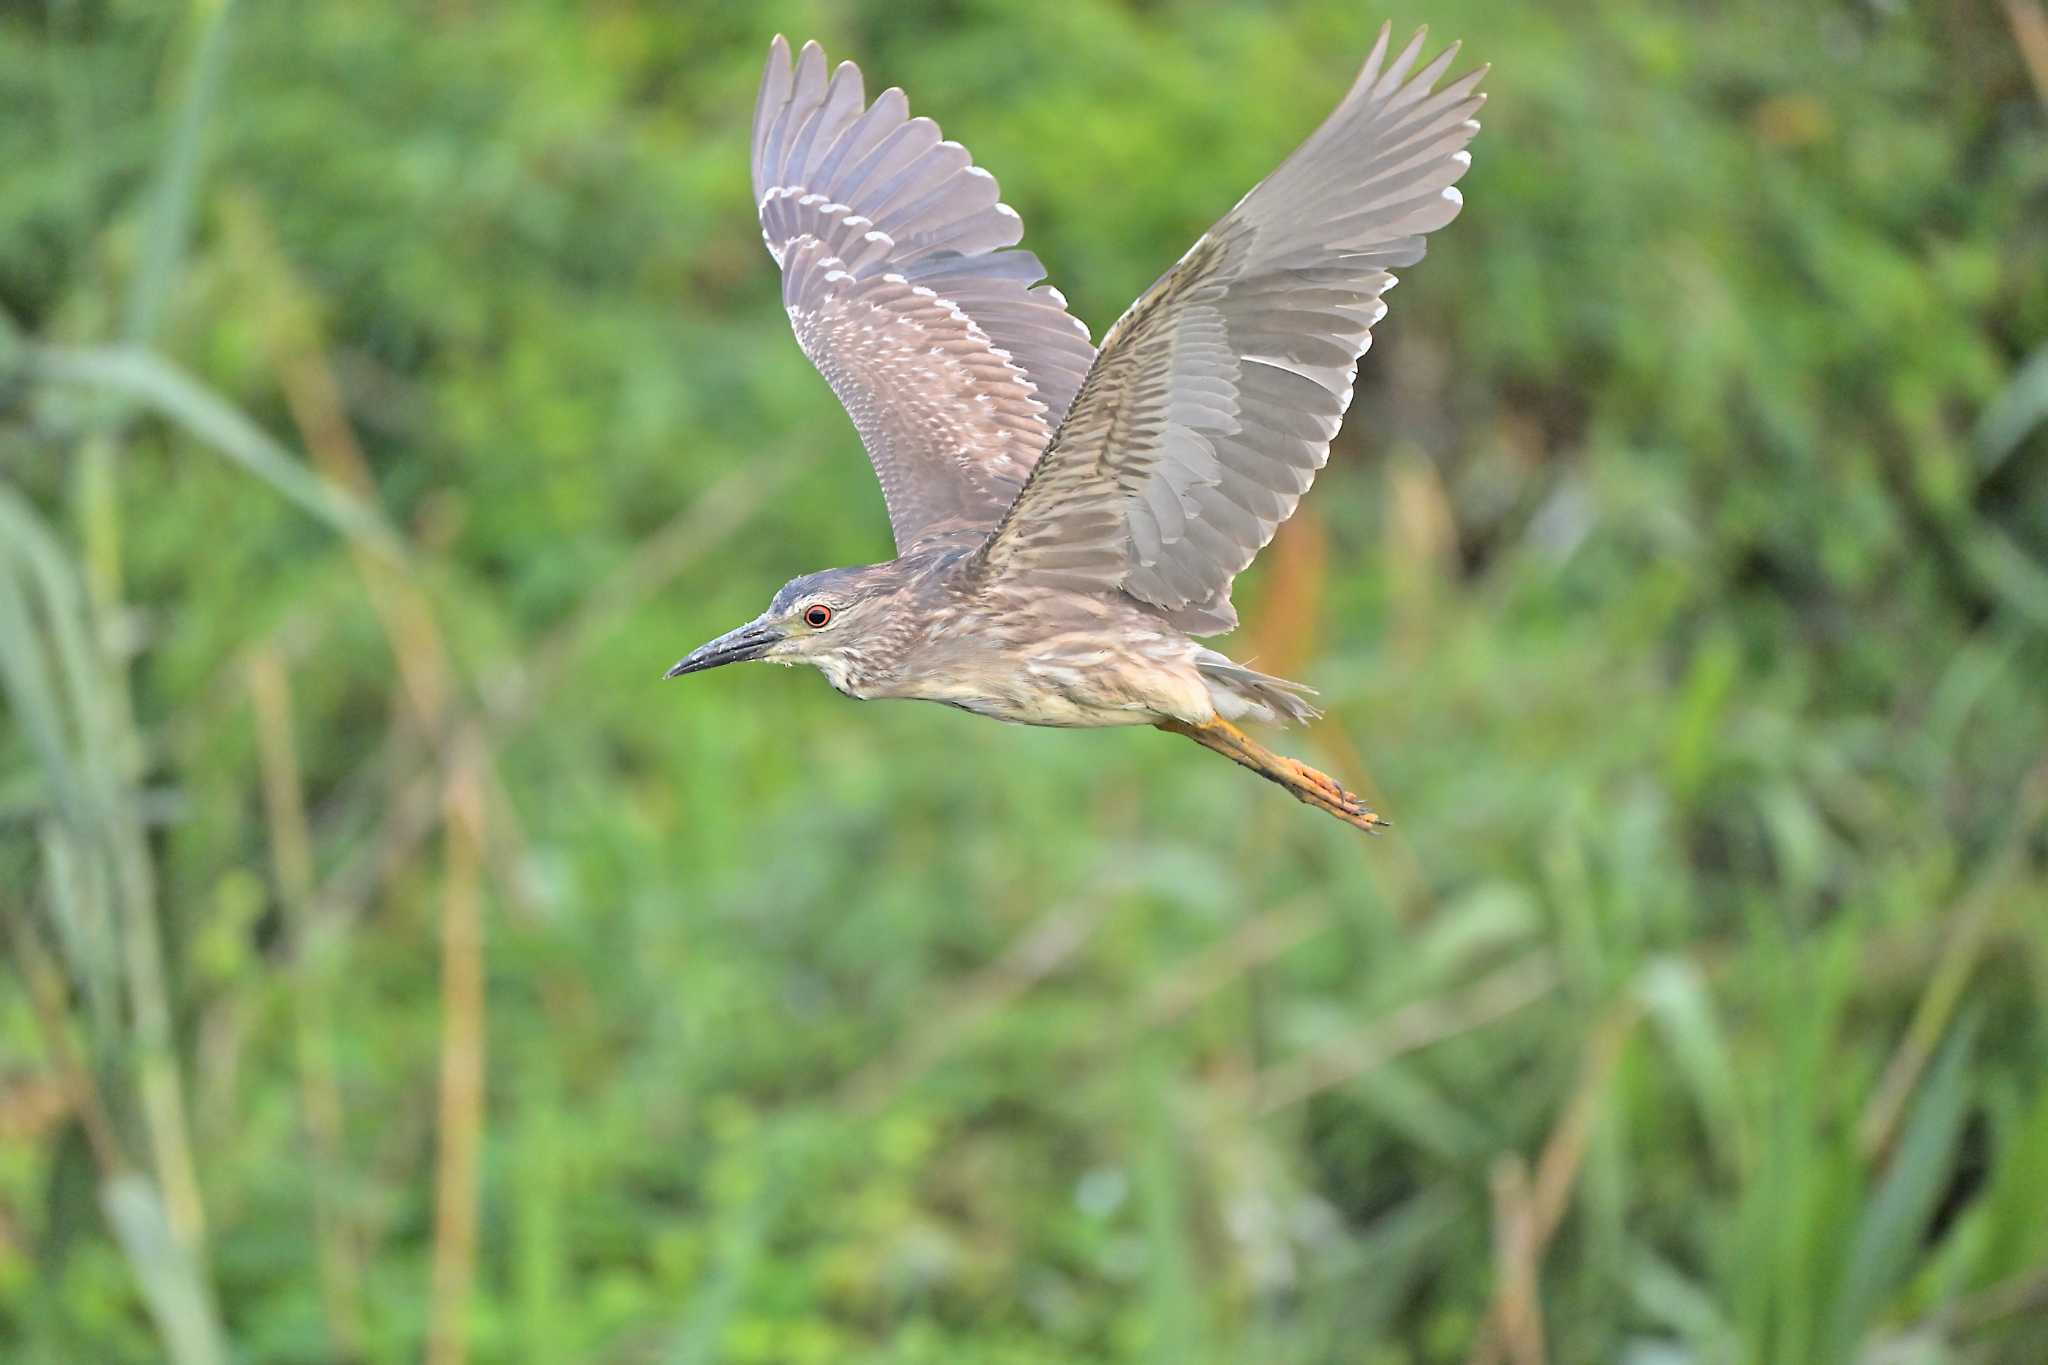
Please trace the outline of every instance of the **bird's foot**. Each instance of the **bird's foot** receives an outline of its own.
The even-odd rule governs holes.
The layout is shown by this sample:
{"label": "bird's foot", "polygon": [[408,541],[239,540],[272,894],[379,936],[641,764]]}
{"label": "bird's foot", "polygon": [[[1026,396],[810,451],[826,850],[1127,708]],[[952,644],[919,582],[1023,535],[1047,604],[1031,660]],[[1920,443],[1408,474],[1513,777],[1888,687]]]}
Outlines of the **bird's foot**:
{"label": "bird's foot", "polygon": [[1389,827],[1389,823],[1370,809],[1362,799],[1320,770],[1265,748],[1228,721],[1218,718],[1199,726],[1177,721],[1160,722],[1158,728],[1186,736],[1287,789],[1294,797],[1364,831],[1373,832]]}

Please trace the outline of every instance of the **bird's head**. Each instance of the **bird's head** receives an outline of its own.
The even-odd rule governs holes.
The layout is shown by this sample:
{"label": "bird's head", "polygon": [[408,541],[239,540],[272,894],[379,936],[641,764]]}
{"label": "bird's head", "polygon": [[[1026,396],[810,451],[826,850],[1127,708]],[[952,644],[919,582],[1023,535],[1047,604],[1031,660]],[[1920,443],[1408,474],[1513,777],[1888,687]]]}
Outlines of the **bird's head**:
{"label": "bird's head", "polygon": [[889,607],[900,586],[890,564],[833,569],[794,578],[776,593],[767,610],[751,621],[697,648],[674,665],[665,676],[672,678],[728,664],[756,660],[788,665],[807,664],[820,668],[834,687],[844,692],[857,691],[857,680],[871,670],[892,636]]}

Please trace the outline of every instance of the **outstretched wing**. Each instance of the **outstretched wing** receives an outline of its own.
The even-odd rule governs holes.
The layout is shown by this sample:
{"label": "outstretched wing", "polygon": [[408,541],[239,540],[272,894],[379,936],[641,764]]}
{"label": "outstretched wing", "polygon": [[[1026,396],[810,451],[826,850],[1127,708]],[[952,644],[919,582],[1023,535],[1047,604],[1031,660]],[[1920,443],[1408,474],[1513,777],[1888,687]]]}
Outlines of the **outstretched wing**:
{"label": "outstretched wing", "polygon": [[1387,65],[1388,31],[1384,28],[1361,74],[1335,112],[1280,168],[1248,194],[1131,308],[1109,333],[1054,444],[980,553],[982,573],[1026,576],[1082,590],[1119,589],[1163,609],[1183,629],[1208,634],[1235,625],[1229,586],[1294,509],[1323,464],[1350,401],[1356,368],[1395,279],[1387,270],[1421,260],[1425,235],[1455,218],[1462,201],[1452,185],[1468,167],[1483,67],[1433,92],[1458,49],[1454,45],[1411,78],[1424,31]]}
{"label": "outstretched wing", "polygon": [[783,271],[783,297],[797,340],[847,409],[879,475],[899,553],[963,532],[984,535],[1011,503],[1066,412],[1095,355],[1085,326],[1071,316],[1034,255],[1011,248],[1023,235],[1020,217],[998,199],[997,182],[927,118],[910,118],[902,90],[891,87],[867,105],[858,68],[848,61],[829,74],[821,47],[808,42],[793,66],[787,41],[777,35],[770,48],[753,124],[753,180],[765,241]]}

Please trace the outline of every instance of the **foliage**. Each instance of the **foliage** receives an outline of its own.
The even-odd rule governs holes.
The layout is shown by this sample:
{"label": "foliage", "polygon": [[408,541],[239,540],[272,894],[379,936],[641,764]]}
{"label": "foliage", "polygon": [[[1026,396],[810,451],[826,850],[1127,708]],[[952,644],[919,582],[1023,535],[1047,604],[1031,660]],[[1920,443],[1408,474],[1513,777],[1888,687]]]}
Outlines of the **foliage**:
{"label": "foliage", "polygon": [[432,1360],[834,1362],[1505,1360],[2015,1362],[2048,1357],[2048,687],[2048,73],[2023,57],[2039,5],[1439,3],[1428,18],[1496,68],[1463,215],[1395,295],[1328,474],[1239,594],[1249,627],[1225,647],[1322,687],[1331,715],[1293,743],[1370,791],[1398,829],[1372,841],[1159,734],[1017,731],[932,707],[851,707],[807,674],[738,669],[662,686],[659,670],[801,570],[887,554],[880,504],[846,422],[788,337],[750,213],[743,145],[760,55],[778,26],[897,84],[998,173],[1057,280],[1097,331],[1332,104],[1378,21],[1353,5],[879,0],[833,5],[45,3],[0,11],[0,916],[0,1356],[19,1362]]}

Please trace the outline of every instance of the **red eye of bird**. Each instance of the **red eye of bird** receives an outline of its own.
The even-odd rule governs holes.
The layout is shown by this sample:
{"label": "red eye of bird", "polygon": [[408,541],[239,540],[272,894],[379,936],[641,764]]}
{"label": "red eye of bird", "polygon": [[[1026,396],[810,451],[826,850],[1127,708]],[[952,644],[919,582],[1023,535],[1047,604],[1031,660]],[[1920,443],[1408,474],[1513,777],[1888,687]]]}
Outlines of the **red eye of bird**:
{"label": "red eye of bird", "polygon": [[831,608],[821,603],[815,603],[805,608],[802,620],[813,629],[823,629],[832,619],[833,613]]}

